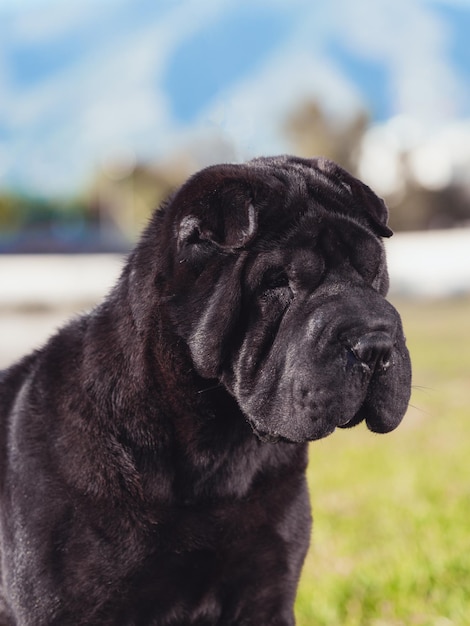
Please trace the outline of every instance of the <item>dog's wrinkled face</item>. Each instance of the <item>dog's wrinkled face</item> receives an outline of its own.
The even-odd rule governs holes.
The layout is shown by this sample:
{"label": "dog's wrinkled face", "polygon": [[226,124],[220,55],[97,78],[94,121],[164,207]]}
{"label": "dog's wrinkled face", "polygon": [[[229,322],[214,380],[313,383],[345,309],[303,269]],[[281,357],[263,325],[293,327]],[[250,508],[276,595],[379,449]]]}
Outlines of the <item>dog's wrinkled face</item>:
{"label": "dog's wrinkled face", "polygon": [[246,165],[215,166],[197,174],[177,194],[167,209],[167,223],[177,244],[172,253],[169,307],[178,331],[189,347],[195,368],[205,378],[218,379],[235,398],[257,435],[268,442],[280,439],[298,442],[322,438],[338,427],[352,426],[364,420],[372,431],[387,432],[395,428],[403,418],[409,400],[411,369],[399,315],[384,298],[389,285],[381,236],[389,236],[386,205],[367,187],[330,161],[280,157],[254,160]]}

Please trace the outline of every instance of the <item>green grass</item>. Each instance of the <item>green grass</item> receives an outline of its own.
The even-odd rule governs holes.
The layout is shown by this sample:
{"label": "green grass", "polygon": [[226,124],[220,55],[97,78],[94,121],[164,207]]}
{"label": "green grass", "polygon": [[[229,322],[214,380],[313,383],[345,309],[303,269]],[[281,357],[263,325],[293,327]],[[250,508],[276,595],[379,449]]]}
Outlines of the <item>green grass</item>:
{"label": "green grass", "polygon": [[398,429],[387,435],[373,435],[362,425],[353,430],[337,431],[332,437],[311,444],[309,473],[314,519],[312,541],[300,584],[296,608],[297,626],[468,626],[470,619],[470,299],[452,301],[395,303],[402,314],[413,364],[413,392],[408,413]]}

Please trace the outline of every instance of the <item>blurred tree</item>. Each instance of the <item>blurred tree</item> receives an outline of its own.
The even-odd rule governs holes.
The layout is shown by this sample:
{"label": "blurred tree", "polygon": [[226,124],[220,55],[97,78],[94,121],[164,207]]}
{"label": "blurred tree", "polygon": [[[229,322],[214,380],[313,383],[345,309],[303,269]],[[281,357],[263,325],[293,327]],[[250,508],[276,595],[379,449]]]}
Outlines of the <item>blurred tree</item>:
{"label": "blurred tree", "polygon": [[109,229],[117,229],[129,240],[134,240],[137,235],[154,209],[158,207],[174,189],[178,187],[190,172],[183,158],[175,162],[162,163],[153,165],[141,163],[136,163],[126,171],[117,169],[105,168],[97,174],[87,195],[92,219],[102,230]]}
{"label": "blurred tree", "polygon": [[0,197],[0,233],[13,232],[27,225],[31,227],[47,227],[57,222],[67,223],[71,224],[77,221],[82,221],[83,216],[86,212],[86,205],[80,199],[70,198],[48,198],[4,192]]}
{"label": "blurred tree", "polygon": [[325,156],[335,161],[352,173],[356,173],[360,146],[364,134],[367,128],[369,121],[368,115],[364,112],[360,112],[351,119],[347,120],[334,120],[325,113],[324,109],[314,100],[307,100],[299,105],[287,118],[282,128],[296,155],[304,157]]}
{"label": "blurred tree", "polygon": [[83,247],[83,241],[86,235],[87,215],[87,205],[78,198],[51,198],[37,197],[23,194],[2,192],[0,196],[0,251],[25,252],[73,251]]}
{"label": "blurred tree", "polygon": [[21,210],[19,206],[19,199],[13,195],[9,194],[0,195],[0,233],[6,233],[17,230],[20,227],[22,219]]}
{"label": "blurred tree", "polygon": [[[291,144],[295,154],[305,157],[324,156],[335,161],[357,176],[362,142],[369,123],[369,116],[364,112],[360,112],[350,119],[338,121],[327,115],[319,103],[313,100],[305,100],[286,119],[283,126],[284,133]],[[384,198],[390,209],[390,225],[395,230],[415,230],[435,228],[446,228],[470,224],[470,191],[455,183],[441,189],[428,189],[419,184],[413,177],[408,161],[408,155],[406,151],[401,154],[400,168],[403,176],[403,182],[399,191]]]}
{"label": "blurred tree", "polygon": [[[141,230],[152,211],[195,170],[215,162],[237,161],[231,140],[212,129],[207,130],[168,160],[151,164],[130,160],[106,164],[97,172],[86,191],[76,198],[39,198],[6,191],[0,194],[0,250],[23,250],[34,251],[63,250],[67,251],[104,250],[114,251],[128,248]],[[314,100],[304,100],[284,120],[281,129],[291,145],[292,152],[302,157],[325,156],[339,163],[353,174],[358,175],[358,167],[363,141],[369,122],[367,112],[360,112],[346,120],[333,118]],[[404,150],[400,155],[400,176],[403,180],[399,190],[384,199],[390,208],[390,224],[395,231],[450,227],[470,224],[470,188],[453,183],[443,189],[433,190],[424,188],[413,176],[409,163],[409,154]]]}
{"label": "blurred tree", "polygon": [[438,229],[470,225],[470,198],[463,187],[453,184],[437,190],[431,190],[425,188],[412,179],[408,179],[402,193],[397,197],[385,198],[390,210],[390,227],[396,231],[404,231]]}

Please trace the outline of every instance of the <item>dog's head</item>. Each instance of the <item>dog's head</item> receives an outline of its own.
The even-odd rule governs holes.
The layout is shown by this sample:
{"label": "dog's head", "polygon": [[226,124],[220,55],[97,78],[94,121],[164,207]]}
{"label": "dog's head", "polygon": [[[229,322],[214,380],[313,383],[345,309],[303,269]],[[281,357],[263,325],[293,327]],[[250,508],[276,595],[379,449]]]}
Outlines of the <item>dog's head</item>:
{"label": "dog's head", "polygon": [[257,159],[246,164],[213,166],[196,174],[177,192],[165,210],[163,227],[168,247],[166,274],[167,306],[178,333],[188,345],[195,369],[203,378],[218,379],[234,397],[256,433],[263,439],[301,442],[324,437],[338,427],[352,426],[364,420],[372,431],[387,432],[395,428],[402,419],[409,400],[411,368],[398,312],[384,299],[389,286],[382,237],[390,237],[385,204],[368,187],[325,158],[308,160],[285,156]]}

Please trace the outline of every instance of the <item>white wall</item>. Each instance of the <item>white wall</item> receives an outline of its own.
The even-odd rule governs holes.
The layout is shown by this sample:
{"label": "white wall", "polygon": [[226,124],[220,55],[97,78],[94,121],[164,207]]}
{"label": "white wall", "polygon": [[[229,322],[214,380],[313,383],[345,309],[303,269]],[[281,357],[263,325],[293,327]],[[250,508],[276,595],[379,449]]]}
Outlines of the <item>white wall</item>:
{"label": "white wall", "polygon": [[[43,305],[58,308],[91,304],[100,299],[117,278],[124,260],[118,255],[90,255],[0,255],[0,308]],[[391,283],[391,293],[415,296],[435,296],[440,297],[470,292],[470,228],[450,230],[395,234],[386,244]]]}
{"label": "white wall", "polygon": [[391,283],[391,293],[414,296],[443,297],[470,293],[470,228],[396,234],[386,243]]}
{"label": "white wall", "polygon": [[[4,367],[23,354],[45,341],[49,335],[74,313],[90,308],[95,302],[99,301],[114,283],[121,270],[123,259],[118,255],[100,255],[68,256],[56,255],[0,256],[0,368]],[[426,297],[443,297],[470,293],[470,229],[398,234],[386,242],[391,281],[391,294],[399,296]]]}

